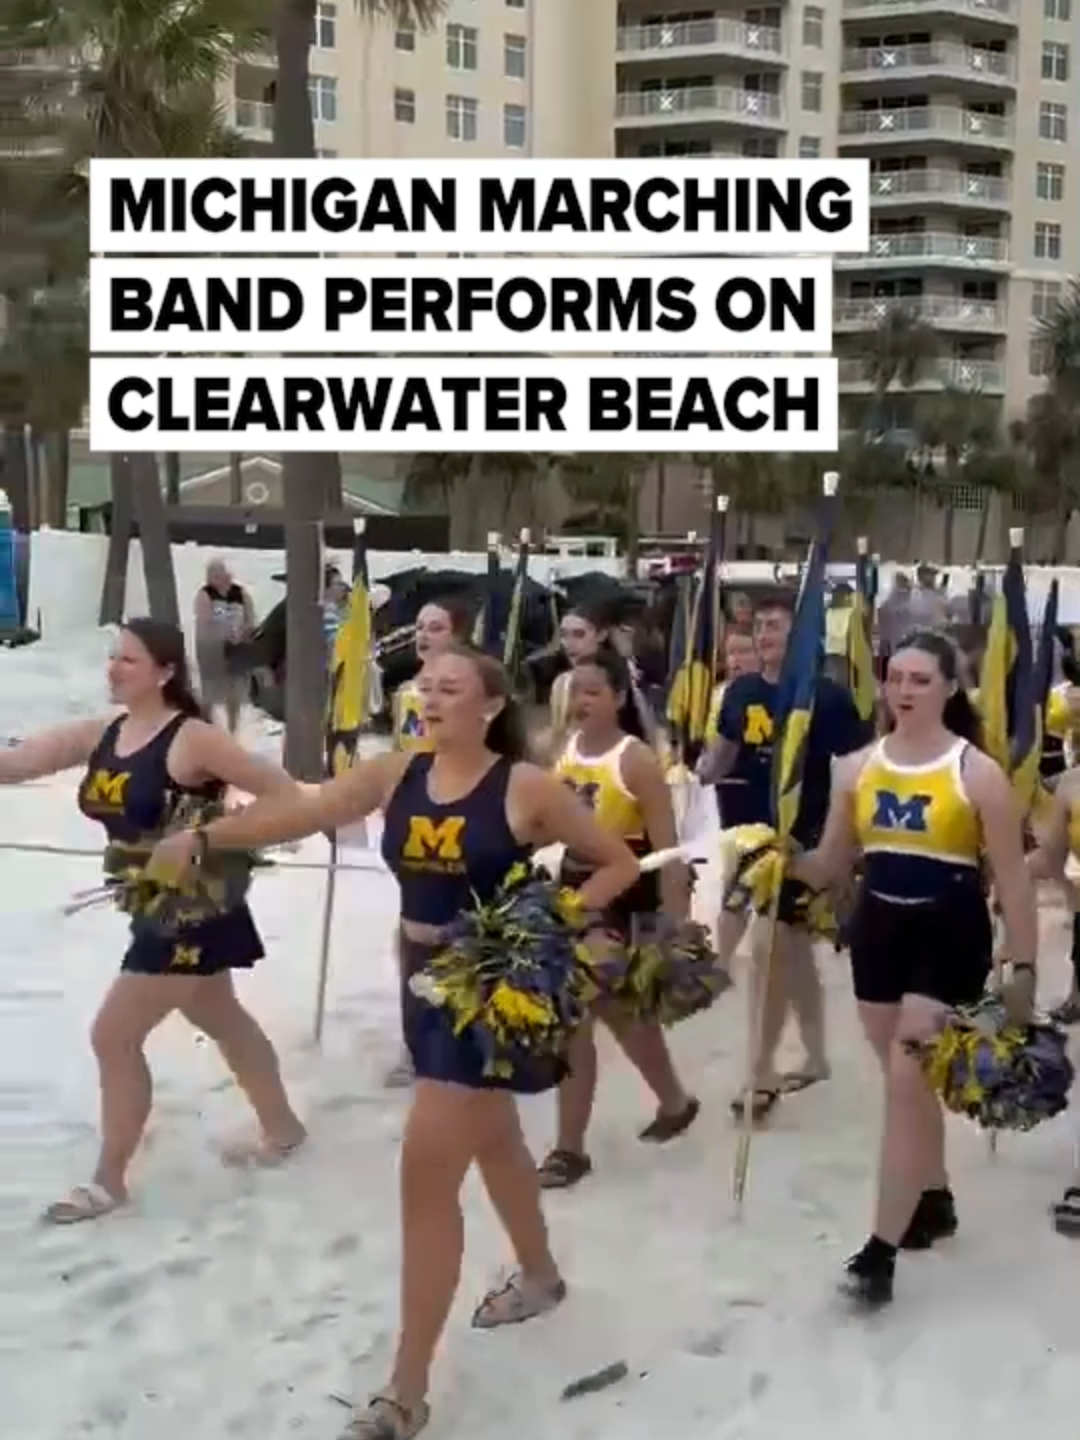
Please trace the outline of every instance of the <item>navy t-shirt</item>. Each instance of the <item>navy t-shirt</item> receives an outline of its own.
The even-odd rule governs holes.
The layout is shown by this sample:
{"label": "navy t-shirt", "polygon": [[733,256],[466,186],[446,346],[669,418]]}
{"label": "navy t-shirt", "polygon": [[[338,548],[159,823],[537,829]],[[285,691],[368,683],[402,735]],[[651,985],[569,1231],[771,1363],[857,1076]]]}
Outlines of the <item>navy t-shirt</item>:
{"label": "navy t-shirt", "polygon": [[[775,823],[771,797],[774,726],[779,690],[778,686],[757,673],[733,680],[725,690],[718,723],[718,736],[739,748],[729,775],[733,792],[739,791],[740,823]],[[814,845],[820,837],[829,806],[832,759],[860,749],[873,739],[873,723],[862,721],[849,690],[824,676],[817,681],[814,708],[810,728],[799,813],[793,837],[804,846]]]}

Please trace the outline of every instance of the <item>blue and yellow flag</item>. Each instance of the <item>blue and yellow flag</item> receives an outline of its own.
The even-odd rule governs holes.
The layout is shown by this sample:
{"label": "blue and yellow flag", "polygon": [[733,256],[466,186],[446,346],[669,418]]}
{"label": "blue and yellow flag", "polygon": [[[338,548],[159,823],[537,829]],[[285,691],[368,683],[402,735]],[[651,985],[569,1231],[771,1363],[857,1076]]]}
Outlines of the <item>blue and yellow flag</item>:
{"label": "blue and yellow flag", "polygon": [[775,827],[782,846],[789,842],[799,815],[803,777],[826,630],[826,566],[834,509],[832,497],[825,498],[818,538],[811,544],[803,573],[797,605],[779,682],[774,728],[775,735],[772,768],[772,807]]}
{"label": "blue and yellow flag", "polygon": [[704,562],[693,599],[682,660],[675,675],[668,702],[668,715],[679,738],[681,755],[686,761],[706,740],[716,676],[717,656],[720,637],[721,600],[720,587],[721,564],[725,541],[725,513],[718,510],[714,515]]}
{"label": "blue and yellow flag", "polygon": [[675,603],[669,636],[665,711],[673,748],[680,757],[686,752],[686,696],[683,681],[688,662],[689,645],[694,597],[694,578],[681,573],[676,579]]}
{"label": "blue and yellow flag", "polygon": [[354,764],[362,729],[368,718],[373,635],[370,596],[370,581],[364,524],[362,519],[355,522],[353,558],[353,582],[347,614],[337,632],[332,663],[325,729],[326,766],[329,776],[340,775]]}
{"label": "blue and yellow flag", "polygon": [[857,558],[855,591],[845,643],[848,684],[861,720],[870,721],[874,716],[877,697],[877,689],[873,657],[872,632],[874,605],[874,585],[872,561],[864,549],[860,548]]}
{"label": "blue and yellow flag", "polygon": [[491,655],[497,655],[499,649],[501,560],[499,550],[499,536],[493,532],[488,535],[486,578],[483,599],[475,620],[472,638],[473,645]]}

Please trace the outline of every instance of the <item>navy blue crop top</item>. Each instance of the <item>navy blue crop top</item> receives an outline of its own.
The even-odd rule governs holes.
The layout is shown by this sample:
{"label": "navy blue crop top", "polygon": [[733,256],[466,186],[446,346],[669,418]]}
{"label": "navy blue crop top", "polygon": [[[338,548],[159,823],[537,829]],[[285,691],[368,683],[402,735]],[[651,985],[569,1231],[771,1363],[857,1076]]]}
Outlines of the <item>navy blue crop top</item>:
{"label": "navy blue crop top", "polygon": [[533,847],[521,844],[510,829],[506,813],[507,793],[513,761],[498,759],[470,793],[449,805],[436,804],[429,795],[428,782],[433,755],[414,755],[386,808],[381,853],[401,886],[401,920],[423,925],[445,926],[473,904],[489,902],[511,869],[531,856]]}
{"label": "navy blue crop top", "polygon": [[116,745],[123,718],[111,722],[92,754],[78,792],[78,808],[87,817],[102,824],[110,841],[131,844],[156,834],[178,797],[189,794],[208,799],[220,798],[225,786],[217,781],[196,789],[188,789],[177,784],[168,771],[168,755],[177,734],[189,717],[177,714],[145,745],[128,756],[117,757]]}

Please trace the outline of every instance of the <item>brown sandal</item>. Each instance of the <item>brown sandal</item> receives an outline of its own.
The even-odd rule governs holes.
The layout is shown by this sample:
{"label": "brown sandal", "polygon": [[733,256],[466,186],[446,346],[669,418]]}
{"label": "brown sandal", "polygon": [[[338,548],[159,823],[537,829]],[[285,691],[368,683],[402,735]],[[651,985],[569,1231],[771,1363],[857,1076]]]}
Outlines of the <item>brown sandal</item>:
{"label": "brown sandal", "polygon": [[374,1395],[363,1412],[354,1416],[340,1436],[340,1440],[412,1440],[429,1424],[430,1408],[423,1400],[410,1408],[387,1393]]}
{"label": "brown sandal", "polygon": [[488,1330],[519,1324],[540,1316],[553,1309],[565,1299],[567,1292],[566,1283],[560,1280],[546,1286],[529,1281],[519,1273],[514,1273],[502,1287],[489,1291],[475,1311],[472,1320],[472,1328]]}
{"label": "brown sandal", "polygon": [[748,1105],[754,1122],[762,1122],[769,1117],[781,1098],[781,1091],[774,1088],[759,1088],[747,1094],[737,1096],[731,1103],[731,1112],[736,1119],[743,1119]]}

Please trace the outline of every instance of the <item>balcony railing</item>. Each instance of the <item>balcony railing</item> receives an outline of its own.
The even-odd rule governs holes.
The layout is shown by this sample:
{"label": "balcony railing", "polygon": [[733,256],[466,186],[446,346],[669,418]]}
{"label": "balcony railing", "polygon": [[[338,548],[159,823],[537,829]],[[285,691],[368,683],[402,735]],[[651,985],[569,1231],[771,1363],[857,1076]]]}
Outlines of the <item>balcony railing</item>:
{"label": "balcony railing", "polygon": [[719,17],[687,21],[658,22],[642,25],[621,26],[617,33],[617,48],[621,58],[652,57],[674,50],[706,52],[718,51],[770,56],[778,58],[783,54],[783,32],[779,28],[749,23],[733,19]]}
{"label": "balcony railing", "polygon": [[972,143],[1011,144],[1014,129],[1008,118],[964,109],[952,105],[887,109],[841,111],[839,133],[842,138],[893,139],[923,138],[934,135]]}
{"label": "balcony railing", "polygon": [[620,120],[645,120],[660,123],[668,120],[686,122],[699,117],[703,119],[719,115],[750,124],[760,123],[775,125],[782,123],[783,109],[780,97],[765,92],[725,86],[705,86],[656,90],[626,90],[617,95],[616,114]]}
{"label": "balcony railing", "polygon": [[992,21],[1015,22],[1018,18],[1018,0],[843,0],[843,11],[848,14],[871,12],[892,17],[903,15],[916,15],[946,11],[961,14],[968,14]]}
{"label": "balcony railing", "polygon": [[266,102],[236,98],[235,103],[235,122],[238,130],[273,130],[273,104]]}
{"label": "balcony railing", "polygon": [[[987,360],[943,359],[926,366],[912,389],[943,387],[994,393],[1005,389],[1005,367],[998,362]],[[856,358],[846,358],[839,361],[839,384],[843,387],[869,387],[872,383],[866,362]]]}
{"label": "balcony railing", "polygon": [[898,201],[935,198],[1007,207],[1011,205],[1010,186],[1003,177],[972,174],[961,171],[921,167],[900,171],[875,171],[871,173],[870,197],[876,201]]}
{"label": "balcony railing", "polygon": [[986,236],[968,236],[954,233],[905,232],[884,234],[870,234],[870,249],[863,255],[836,256],[835,264],[848,269],[882,262],[889,263],[897,261],[976,265],[1006,265],[1009,261],[1009,249],[1007,240]]}
{"label": "balcony railing", "polygon": [[876,79],[890,75],[905,76],[919,72],[938,71],[1008,84],[1014,80],[1016,71],[1014,56],[972,46],[948,42],[933,42],[928,44],[845,48],[840,66],[844,75],[868,75]]}
{"label": "balcony railing", "polygon": [[834,328],[851,330],[874,329],[885,321],[890,313],[903,313],[925,325],[937,328],[979,332],[1002,333],[1006,327],[1006,308],[994,302],[957,299],[941,296],[906,298],[881,297],[837,300],[834,312]]}

